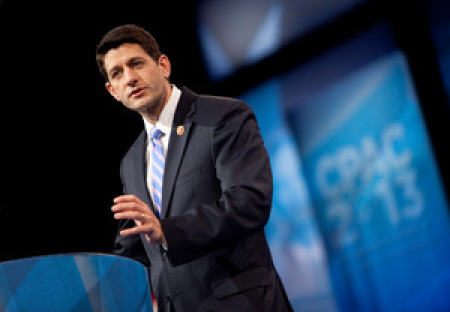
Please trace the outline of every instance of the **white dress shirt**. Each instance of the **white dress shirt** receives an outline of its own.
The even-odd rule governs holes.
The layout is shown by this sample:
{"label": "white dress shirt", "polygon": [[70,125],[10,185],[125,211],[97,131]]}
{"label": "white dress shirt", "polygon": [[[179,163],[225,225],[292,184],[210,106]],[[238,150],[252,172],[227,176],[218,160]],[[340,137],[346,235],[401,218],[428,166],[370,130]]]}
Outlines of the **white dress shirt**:
{"label": "white dress shirt", "polygon": [[[176,108],[181,95],[181,91],[174,85],[172,85],[172,92],[170,97],[167,103],[163,109],[160,116],[158,121],[155,126],[161,130],[164,134],[161,140],[162,141],[163,151],[165,156],[167,155],[167,151],[172,128],[173,120]],[[147,136],[146,161],[146,181],[148,190],[150,195],[153,201],[153,194],[152,171],[152,143],[150,139],[151,130],[154,126],[154,125],[149,122],[143,118]]]}

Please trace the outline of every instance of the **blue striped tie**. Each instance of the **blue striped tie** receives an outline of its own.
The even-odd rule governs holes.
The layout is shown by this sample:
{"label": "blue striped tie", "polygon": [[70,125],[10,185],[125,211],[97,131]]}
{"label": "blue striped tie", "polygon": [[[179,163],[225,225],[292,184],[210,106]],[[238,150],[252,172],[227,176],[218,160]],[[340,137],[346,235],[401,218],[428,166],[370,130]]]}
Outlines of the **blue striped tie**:
{"label": "blue striped tie", "polygon": [[158,212],[159,216],[161,215],[162,199],[162,191],[163,179],[165,163],[165,158],[161,138],[164,134],[163,132],[155,127],[153,127],[151,131],[152,151],[152,175],[153,195],[154,205]]}

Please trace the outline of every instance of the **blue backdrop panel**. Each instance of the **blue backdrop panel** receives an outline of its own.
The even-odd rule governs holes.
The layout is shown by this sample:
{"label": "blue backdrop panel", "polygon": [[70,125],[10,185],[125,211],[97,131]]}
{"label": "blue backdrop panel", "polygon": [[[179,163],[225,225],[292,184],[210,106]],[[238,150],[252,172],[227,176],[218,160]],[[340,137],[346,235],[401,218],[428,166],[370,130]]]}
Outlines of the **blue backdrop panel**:
{"label": "blue backdrop panel", "polygon": [[224,78],[234,72],[242,66],[258,62],[269,56],[294,40],[308,33],[367,0],[343,0],[339,1],[331,0],[294,0],[274,1],[266,0],[252,1],[230,0],[204,0],[198,2],[198,33],[206,66],[211,78],[217,80]]}
{"label": "blue backdrop panel", "polygon": [[152,304],[149,283],[146,268],[139,263],[125,258],[108,255],[78,254],[74,255],[61,255],[37,257],[0,263],[0,311],[14,312],[55,311],[152,311]]}
{"label": "blue backdrop panel", "polygon": [[434,305],[450,308],[449,304],[442,291],[450,288],[450,236],[446,202],[431,150],[404,59],[400,52],[393,52],[349,75],[298,107],[296,123],[307,121],[298,127],[303,130],[297,133],[300,142],[306,175],[327,246],[335,291],[342,311],[423,311]]}
{"label": "blue backdrop panel", "polygon": [[[286,77],[285,83],[305,95],[300,99],[291,97],[285,101],[290,103],[290,119],[298,141],[308,185],[328,251],[332,279],[337,300],[341,311],[423,311],[435,307],[450,310],[450,305],[443,292],[450,287],[450,236],[447,204],[405,58],[393,45],[387,27],[377,27],[364,36],[356,39],[298,73]],[[328,76],[324,69],[331,64],[344,64],[339,72]],[[315,86],[314,92],[302,87],[304,77]]]}
{"label": "blue backdrop panel", "polygon": [[326,312],[336,311],[335,305],[328,273],[325,251],[315,218],[313,209],[303,175],[301,158],[298,153],[294,138],[283,115],[282,106],[282,88],[280,79],[274,79],[242,96],[243,100],[253,107],[271,160],[274,184],[273,201],[271,216],[266,228],[266,232],[275,263],[295,310],[307,312],[321,311]]}
{"label": "blue backdrop panel", "polygon": [[395,44],[389,28],[384,24],[379,24],[311,61],[244,94],[242,98],[254,108],[271,160],[274,178],[274,205],[267,232],[274,259],[296,310],[308,311],[450,311],[450,302],[447,295],[450,288],[450,227],[447,204],[406,60]]}

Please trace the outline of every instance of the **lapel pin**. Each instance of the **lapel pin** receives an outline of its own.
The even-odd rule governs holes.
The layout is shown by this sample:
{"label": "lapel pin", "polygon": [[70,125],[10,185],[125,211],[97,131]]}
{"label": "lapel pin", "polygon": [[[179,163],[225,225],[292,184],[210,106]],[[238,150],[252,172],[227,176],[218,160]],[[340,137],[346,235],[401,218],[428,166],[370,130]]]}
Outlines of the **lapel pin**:
{"label": "lapel pin", "polygon": [[182,135],[184,134],[184,130],[185,130],[183,126],[181,125],[177,127],[176,132],[177,130],[177,135],[181,136]]}

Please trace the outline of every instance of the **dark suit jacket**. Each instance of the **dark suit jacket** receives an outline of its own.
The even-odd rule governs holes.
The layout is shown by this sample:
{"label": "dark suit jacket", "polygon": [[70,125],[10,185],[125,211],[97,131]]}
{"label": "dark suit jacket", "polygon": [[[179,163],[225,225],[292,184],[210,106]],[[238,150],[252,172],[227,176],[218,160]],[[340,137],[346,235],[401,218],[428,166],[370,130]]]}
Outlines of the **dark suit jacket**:
{"label": "dark suit jacket", "polygon": [[[136,259],[150,267],[151,285],[161,311],[168,311],[174,308],[178,311],[290,311],[291,308],[278,275],[274,267],[264,232],[264,227],[269,217],[272,198],[272,178],[269,159],[260,134],[255,116],[250,108],[240,100],[198,95],[183,87],[182,94],[176,110],[166,158],[162,201],[161,223],[168,247],[168,252],[158,245],[147,244],[144,237],[135,236],[129,237],[116,236],[115,253]],[[144,130],[131,147],[121,163],[121,177],[125,193],[135,195],[154,209],[146,186],[145,167],[146,132]],[[120,223],[119,230],[134,225],[132,219]],[[185,131],[182,135],[177,135],[177,126],[183,126]]]}

